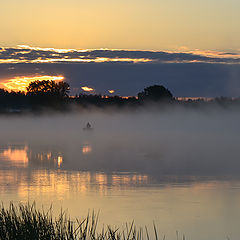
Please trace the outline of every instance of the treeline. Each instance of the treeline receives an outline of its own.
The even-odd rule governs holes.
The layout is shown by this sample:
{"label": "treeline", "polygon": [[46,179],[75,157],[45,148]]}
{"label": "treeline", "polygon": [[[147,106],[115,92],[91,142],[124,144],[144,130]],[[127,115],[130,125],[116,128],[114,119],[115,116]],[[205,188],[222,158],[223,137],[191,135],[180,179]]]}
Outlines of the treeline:
{"label": "treeline", "polygon": [[84,108],[97,107],[101,108],[114,107],[130,107],[134,108],[155,105],[153,106],[174,105],[181,105],[189,107],[201,107],[205,106],[218,105],[226,108],[230,106],[240,106],[240,99],[225,98],[221,97],[206,101],[205,99],[185,100],[179,100],[173,96],[173,95],[168,89],[163,86],[156,85],[147,87],[143,91],[138,93],[137,97],[133,96],[131,97],[109,96],[97,94],[81,94],[74,96],[76,97],[69,96],[70,90],[69,84],[65,82],[58,82],[47,80],[42,81],[35,81],[30,83],[25,92],[8,91],[0,88],[0,113],[38,112],[47,109],[59,111],[66,111],[72,109],[72,106],[77,106]]}

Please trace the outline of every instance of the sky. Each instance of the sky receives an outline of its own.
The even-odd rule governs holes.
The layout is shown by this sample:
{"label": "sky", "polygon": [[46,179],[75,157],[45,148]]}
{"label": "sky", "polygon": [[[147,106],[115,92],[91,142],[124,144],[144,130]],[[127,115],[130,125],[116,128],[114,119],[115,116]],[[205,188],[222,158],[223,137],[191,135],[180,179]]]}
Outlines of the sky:
{"label": "sky", "polygon": [[[120,95],[135,95],[140,88],[153,83],[164,84],[169,86],[175,91],[176,95],[199,96],[231,95],[240,96],[239,70],[240,40],[239,22],[240,1],[234,0],[181,0],[125,0],[119,1],[111,0],[91,0],[87,1],[77,0],[1,0],[0,17],[0,47],[3,48],[0,54],[0,88],[1,83],[11,78],[43,76],[41,72],[36,70],[44,67],[44,74],[52,78],[62,76],[72,84],[75,89],[88,85],[98,92],[103,92],[114,87]],[[23,64],[29,71],[24,74],[15,70],[7,74],[7,69],[19,68],[19,63]],[[19,48],[27,50],[35,50],[34,55],[24,53],[18,54],[13,58],[13,52],[18,52]],[[185,86],[185,91],[179,87],[188,83],[195,82],[195,87]],[[129,75],[126,70],[122,72],[123,65],[129,68]],[[29,64],[40,65],[29,70]],[[105,68],[105,72],[96,70],[96,65],[98,69]],[[149,69],[149,64],[153,68],[150,75]],[[91,75],[85,75],[86,71],[90,71]],[[119,74],[125,79],[119,80]],[[88,53],[84,56],[78,52]],[[57,55],[65,52],[65,56]],[[137,76],[140,68],[141,76]],[[66,58],[63,65],[62,57]],[[70,65],[73,72],[69,72]],[[139,79],[132,79],[133,75]],[[54,71],[55,75],[50,76]],[[115,69],[115,74],[111,72]],[[203,76],[200,80],[199,75]],[[3,53],[4,49],[8,51]],[[10,50],[14,51],[9,54]]]}
{"label": "sky", "polygon": [[110,48],[152,50],[168,50],[177,49],[183,46],[193,49],[230,50],[239,50],[240,35],[239,28],[240,15],[239,17],[240,2],[236,0],[164,0],[123,0],[119,1],[113,0],[91,0],[87,1],[79,0],[1,0],[0,18],[1,40],[1,46],[15,46],[19,44],[25,44],[33,46],[63,48]]}

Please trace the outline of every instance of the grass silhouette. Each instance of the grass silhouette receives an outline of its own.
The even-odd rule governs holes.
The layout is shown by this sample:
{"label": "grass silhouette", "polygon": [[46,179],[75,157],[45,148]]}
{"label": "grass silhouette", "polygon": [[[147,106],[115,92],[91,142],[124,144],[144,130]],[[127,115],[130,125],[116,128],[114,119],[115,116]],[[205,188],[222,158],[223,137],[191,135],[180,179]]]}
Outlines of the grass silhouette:
{"label": "grass silhouette", "polygon": [[[86,218],[82,220],[76,219],[74,222],[65,212],[61,211],[58,217],[53,217],[52,211],[52,207],[47,211],[37,209],[35,203],[21,204],[15,205],[12,202],[7,209],[2,203],[0,211],[0,239],[3,240],[146,240],[150,240],[149,233],[147,227],[143,228],[137,228],[134,224],[134,222],[125,225],[122,229],[110,226],[104,227],[100,230],[97,230],[98,218],[98,214],[92,213],[93,214],[88,214]],[[153,231],[154,229],[153,239],[158,240],[157,228],[153,222]],[[165,240],[165,235],[163,239]],[[184,235],[183,238],[185,240]]]}

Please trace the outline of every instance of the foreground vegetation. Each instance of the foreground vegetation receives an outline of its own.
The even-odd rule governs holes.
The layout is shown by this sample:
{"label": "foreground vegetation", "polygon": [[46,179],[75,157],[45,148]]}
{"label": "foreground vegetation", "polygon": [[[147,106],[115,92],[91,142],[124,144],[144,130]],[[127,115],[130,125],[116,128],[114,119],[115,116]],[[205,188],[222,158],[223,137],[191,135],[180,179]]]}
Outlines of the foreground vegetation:
{"label": "foreground vegetation", "polygon": [[[53,216],[50,208],[46,213],[43,209],[38,211],[35,204],[27,204],[25,205],[21,204],[16,206],[11,203],[9,208],[5,208],[2,204],[0,212],[0,239],[3,240],[76,240],[124,240],[150,240],[151,238],[146,227],[137,229],[133,224],[127,225],[121,230],[118,228],[113,228],[109,226],[100,230],[97,229],[98,215],[94,214],[88,215],[85,219],[72,221],[64,212],[60,213],[59,217],[55,218]],[[158,240],[158,234],[155,225],[153,225],[154,239]],[[185,240],[185,235],[181,238]],[[177,233],[177,239],[179,239]],[[163,239],[165,239],[164,235]]]}

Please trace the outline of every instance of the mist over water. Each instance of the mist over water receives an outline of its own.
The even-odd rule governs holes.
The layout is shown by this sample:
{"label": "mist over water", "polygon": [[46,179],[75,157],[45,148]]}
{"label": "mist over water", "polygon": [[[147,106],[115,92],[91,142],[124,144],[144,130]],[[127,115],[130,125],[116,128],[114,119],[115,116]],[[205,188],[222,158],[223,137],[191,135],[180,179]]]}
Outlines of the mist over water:
{"label": "mist over water", "polygon": [[[180,107],[174,108],[153,108],[133,110],[121,110],[117,109],[105,110],[72,111],[65,114],[55,114],[47,112],[41,115],[26,115],[0,116],[1,137],[0,142],[0,187],[1,201],[7,206],[11,200],[15,203],[21,202],[36,201],[38,205],[46,208],[52,204],[55,210],[67,209],[71,217],[85,217],[89,210],[100,210],[100,226],[109,224],[119,226],[125,223],[134,221],[139,226],[147,226],[151,229],[153,220],[157,224],[160,240],[165,234],[167,239],[176,239],[176,230],[186,235],[188,239],[202,240],[217,239],[223,239],[228,236],[232,239],[237,239],[240,233],[238,223],[240,216],[239,204],[240,194],[239,167],[240,113],[239,109],[229,110],[217,108],[198,110]],[[94,129],[88,131],[83,130],[89,121]]]}
{"label": "mist over water", "polygon": [[[196,175],[200,176],[239,175],[240,162],[238,157],[240,152],[239,146],[240,134],[239,124],[240,116],[240,111],[234,110],[213,109],[212,111],[194,111],[189,109],[178,108],[166,110],[146,110],[133,111],[101,111],[93,110],[80,113],[56,114],[45,114],[41,116],[0,117],[1,135],[1,142],[2,149],[18,149],[26,152],[27,163],[23,167],[35,168],[39,166],[49,168],[59,167],[68,170],[100,171],[105,172],[135,172],[157,176],[164,175]],[[93,130],[89,131],[83,130],[87,122],[91,123]],[[6,167],[12,166],[1,160],[1,165]],[[43,159],[47,153],[53,156]],[[36,157],[41,153],[42,157]]]}

